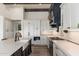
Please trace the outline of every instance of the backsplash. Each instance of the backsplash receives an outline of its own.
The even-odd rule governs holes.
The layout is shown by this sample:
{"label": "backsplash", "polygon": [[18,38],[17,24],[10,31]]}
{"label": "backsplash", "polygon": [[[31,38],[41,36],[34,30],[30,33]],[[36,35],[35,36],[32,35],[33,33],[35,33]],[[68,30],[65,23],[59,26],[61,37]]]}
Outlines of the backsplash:
{"label": "backsplash", "polygon": [[71,39],[68,39],[74,42],[79,43],[79,31],[74,31],[69,33],[71,35],[69,35]]}
{"label": "backsplash", "polygon": [[78,29],[76,30],[68,30],[68,33],[63,33],[64,36],[62,36],[68,40],[75,42],[79,44],[79,30]]}

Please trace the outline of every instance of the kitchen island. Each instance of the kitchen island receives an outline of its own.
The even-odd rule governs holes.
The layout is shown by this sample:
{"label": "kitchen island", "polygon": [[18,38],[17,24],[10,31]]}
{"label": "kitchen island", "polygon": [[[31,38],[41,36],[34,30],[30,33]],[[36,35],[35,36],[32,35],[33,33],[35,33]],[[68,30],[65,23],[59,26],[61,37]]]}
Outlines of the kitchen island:
{"label": "kitchen island", "polygon": [[[12,39],[2,40],[0,42],[0,56],[26,56],[30,54],[31,52],[31,40],[27,38],[24,38],[20,40],[15,42],[14,39],[10,38]],[[30,51],[30,52],[29,53],[29,51]]]}

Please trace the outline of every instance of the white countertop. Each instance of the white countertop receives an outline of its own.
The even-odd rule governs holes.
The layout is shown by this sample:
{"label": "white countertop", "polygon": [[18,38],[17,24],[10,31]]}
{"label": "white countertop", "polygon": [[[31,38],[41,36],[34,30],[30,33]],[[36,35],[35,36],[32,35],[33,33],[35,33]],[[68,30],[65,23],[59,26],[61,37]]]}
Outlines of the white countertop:
{"label": "white countertop", "polygon": [[66,55],[71,56],[79,56],[79,45],[74,44],[64,40],[52,40],[56,45],[57,47],[63,51]]}
{"label": "white countertop", "polygon": [[22,39],[25,41],[20,40],[22,41],[18,41],[16,42],[12,39],[8,39],[6,40],[0,41],[0,56],[10,56],[11,55],[20,48],[26,44],[28,44],[29,39],[28,41],[28,39],[24,40],[26,39]]}
{"label": "white countertop", "polygon": [[[54,33],[51,35],[47,35],[47,34],[45,35],[49,38],[54,37],[58,37],[66,40],[51,40],[54,41],[57,46],[68,55],[75,56],[79,56],[79,45],[76,45],[79,44],[79,31],[72,31],[68,33],[61,33],[63,34],[59,33]],[[73,42],[78,43],[77,44],[71,43]],[[72,41],[72,42],[68,42],[67,40]]]}

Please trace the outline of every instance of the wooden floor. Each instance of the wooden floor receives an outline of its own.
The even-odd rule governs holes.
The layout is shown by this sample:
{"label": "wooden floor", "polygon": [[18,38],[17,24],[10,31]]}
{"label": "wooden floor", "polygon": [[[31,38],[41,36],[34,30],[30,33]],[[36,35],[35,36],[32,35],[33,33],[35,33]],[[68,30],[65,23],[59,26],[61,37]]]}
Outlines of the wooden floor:
{"label": "wooden floor", "polygon": [[30,56],[49,56],[49,52],[47,46],[34,46],[33,44],[32,48],[32,52]]}

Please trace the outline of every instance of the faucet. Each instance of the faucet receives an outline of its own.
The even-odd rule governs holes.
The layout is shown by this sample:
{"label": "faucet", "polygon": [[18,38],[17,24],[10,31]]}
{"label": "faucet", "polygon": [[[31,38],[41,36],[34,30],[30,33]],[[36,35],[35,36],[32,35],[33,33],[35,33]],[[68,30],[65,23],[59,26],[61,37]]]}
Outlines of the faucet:
{"label": "faucet", "polygon": [[15,35],[15,41],[21,40],[18,38],[22,37],[21,33],[19,32],[18,31]]}

